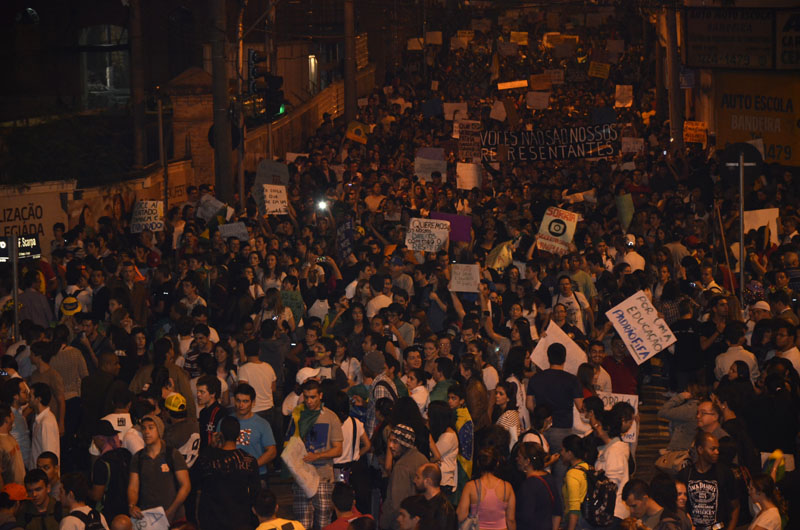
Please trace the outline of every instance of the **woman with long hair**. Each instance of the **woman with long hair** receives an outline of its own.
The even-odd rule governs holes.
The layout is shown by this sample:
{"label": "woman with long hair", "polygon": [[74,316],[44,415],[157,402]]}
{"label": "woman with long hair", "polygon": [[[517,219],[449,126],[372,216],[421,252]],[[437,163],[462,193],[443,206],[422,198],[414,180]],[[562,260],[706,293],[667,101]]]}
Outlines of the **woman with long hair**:
{"label": "woman with long hair", "polygon": [[495,405],[492,412],[492,421],[507,430],[510,435],[510,441],[509,450],[515,445],[521,432],[521,427],[516,399],[516,383],[504,381],[498,384],[495,390]]}
{"label": "woman with long hair", "polygon": [[622,430],[622,417],[618,410],[604,411],[601,417],[601,421],[594,426],[594,431],[603,443],[598,449],[598,456],[596,464],[596,469],[605,471],[607,477],[617,485],[617,499],[614,511],[614,517],[622,520],[628,517],[630,511],[622,498],[622,489],[629,479],[629,467],[630,445],[621,440]]}
{"label": "woman with long hair", "polygon": [[563,438],[560,454],[560,461],[568,468],[562,485],[561,492],[564,505],[564,518],[566,522],[564,529],[571,530],[587,527],[581,516],[581,506],[588,490],[588,485],[586,472],[591,468],[587,461],[587,442],[575,434]]}
{"label": "woman with long hair", "polygon": [[448,499],[454,500],[453,495],[458,485],[457,460],[459,446],[458,439],[455,429],[455,413],[445,401],[432,401],[428,409],[428,418],[431,436],[435,443],[440,459],[436,462],[439,466],[442,474],[441,487]]}
{"label": "woman with long hair", "polygon": [[[229,389],[235,388],[238,382],[237,370],[232,348],[227,340],[222,340],[214,345],[214,356],[217,362],[217,366],[215,375],[222,381],[224,381]],[[221,395],[220,403],[224,406],[229,406],[229,394],[224,402]]]}
{"label": "woman with long hair", "polygon": [[503,379],[508,382],[514,383],[517,389],[516,396],[517,409],[519,413],[519,417],[522,431],[526,431],[531,427],[530,414],[526,406],[527,398],[525,373],[530,363],[529,357],[529,353],[523,346],[513,346],[509,351],[503,366]]}
{"label": "woman with long hair", "polygon": [[578,367],[577,375],[583,394],[584,399],[591,396],[596,395],[597,378],[600,371],[590,364],[588,363],[583,363]]}
{"label": "woman with long hair", "polygon": [[334,364],[340,368],[347,378],[348,382],[348,388],[362,383],[363,379],[360,362],[349,353],[347,342],[345,338],[338,336],[334,338],[335,350],[333,353],[333,358]]}
{"label": "woman with long hair", "polygon": [[[513,346],[522,346],[530,355],[534,348],[534,338],[533,334],[536,330],[535,326],[531,324],[527,318],[521,316],[521,306],[518,304],[512,304],[511,315],[520,315],[510,321],[510,339]],[[518,312],[515,308],[519,308]],[[539,338],[537,333],[536,338]]]}
{"label": "woman with long hair", "polygon": [[476,459],[478,478],[467,483],[460,499],[457,509],[458,517],[460,524],[470,516],[477,517],[480,530],[516,530],[516,499],[513,489],[509,483],[499,478],[496,474],[500,465],[500,457],[494,447],[488,447],[479,452]]}
{"label": "woman with long hair", "polygon": [[244,279],[247,283],[247,292],[251,300],[254,302],[264,296],[264,291],[256,276],[254,266],[248,265],[243,268],[242,273]]}
{"label": "woman with long hair", "polygon": [[558,530],[563,514],[562,500],[554,479],[545,469],[546,463],[546,452],[539,444],[531,442],[521,443],[517,452],[516,465],[525,477],[516,494],[516,522],[520,528],[535,530]]}
{"label": "woman with long hair", "polygon": [[369,326],[366,317],[365,306],[359,302],[353,301],[350,306],[345,316],[345,322],[347,350],[354,358],[359,359],[363,358],[363,342],[369,330]]}
{"label": "woman with long hair", "polygon": [[289,329],[293,332],[296,326],[295,320],[292,312],[289,307],[284,306],[279,289],[271,288],[266,291],[260,310],[256,313],[254,321],[255,327],[260,328],[260,323],[270,318],[276,319],[279,326],[288,325]]}
{"label": "woman with long hair", "polygon": [[287,275],[282,270],[279,264],[278,255],[274,250],[267,253],[266,258],[262,266],[263,274],[262,273],[261,284],[264,290],[272,288],[280,289],[282,280]]}
{"label": "woman with long hair", "polygon": [[750,498],[760,509],[748,528],[748,530],[780,530],[782,527],[782,518],[786,516],[786,505],[772,478],[768,474],[759,473],[752,477],[748,486],[748,493]]}
{"label": "woman with long hair", "polygon": [[472,418],[474,426],[476,431],[491,424],[489,405],[489,393],[483,381],[481,369],[475,357],[471,355],[465,355],[461,360],[459,367],[461,376],[464,380],[464,388],[466,396],[466,406]]}

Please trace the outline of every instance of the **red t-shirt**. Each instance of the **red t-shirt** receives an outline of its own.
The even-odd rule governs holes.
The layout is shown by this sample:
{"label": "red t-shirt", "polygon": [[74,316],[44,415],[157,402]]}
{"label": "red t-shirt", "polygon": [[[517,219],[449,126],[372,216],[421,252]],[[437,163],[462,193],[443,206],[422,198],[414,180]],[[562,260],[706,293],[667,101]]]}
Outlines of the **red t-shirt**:
{"label": "red t-shirt", "polygon": [[[335,521],[323,528],[323,530],[346,530],[351,520],[366,516],[362,514],[354,507],[350,516],[337,518]],[[371,519],[372,519],[372,515],[365,515]]]}

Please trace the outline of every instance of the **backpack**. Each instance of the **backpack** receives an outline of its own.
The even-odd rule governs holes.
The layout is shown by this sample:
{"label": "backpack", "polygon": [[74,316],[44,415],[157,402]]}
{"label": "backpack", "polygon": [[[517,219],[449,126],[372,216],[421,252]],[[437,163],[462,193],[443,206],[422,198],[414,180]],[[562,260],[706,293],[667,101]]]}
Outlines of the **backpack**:
{"label": "backpack", "polygon": [[83,523],[86,530],[105,530],[99,513],[95,510],[91,509],[88,514],[82,512],[78,510],[71,511],[68,515],[77,518]]}
{"label": "backpack", "polygon": [[581,516],[591,525],[595,527],[602,527],[610,525],[613,521],[617,494],[617,485],[607,477],[604,471],[591,467],[588,469],[580,468],[585,474],[587,481],[587,492],[585,497],[581,504]]}
{"label": "backpack", "polygon": [[118,448],[107,453],[99,459],[107,468],[108,476],[104,485],[105,487],[103,498],[96,504],[95,509],[100,512],[104,512],[107,515],[111,514],[116,515],[120,513],[126,513],[127,505],[127,487],[129,479],[131,456],[129,450],[122,448]]}

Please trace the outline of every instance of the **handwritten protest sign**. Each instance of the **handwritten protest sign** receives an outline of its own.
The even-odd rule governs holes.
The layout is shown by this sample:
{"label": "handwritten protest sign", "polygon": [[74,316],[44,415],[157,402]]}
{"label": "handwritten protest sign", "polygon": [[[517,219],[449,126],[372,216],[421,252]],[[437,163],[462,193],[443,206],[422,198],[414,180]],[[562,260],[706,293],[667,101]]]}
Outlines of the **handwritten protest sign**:
{"label": "handwritten protest sign", "polygon": [[280,185],[271,185],[265,184],[263,186],[264,208],[265,213],[270,214],[288,214],[288,202],[286,186]]}
{"label": "handwritten protest sign", "polygon": [[203,219],[208,223],[212,218],[225,208],[225,204],[208,194],[202,196],[198,204],[196,212],[196,216]]}
{"label": "handwritten protest sign", "polygon": [[406,236],[406,245],[409,249],[417,251],[435,252],[439,250],[447,247],[449,240],[450,224],[448,221],[417,218],[412,218],[409,223],[409,227]]}
{"label": "handwritten protest sign", "polygon": [[552,92],[537,92],[531,91],[526,94],[526,103],[529,108],[537,110],[546,109],[549,105],[550,97]]}
{"label": "handwritten protest sign", "polygon": [[479,161],[481,156],[481,122],[468,120],[458,121],[458,140],[459,158],[463,160],[472,161]]}
{"label": "handwritten protest sign", "polygon": [[466,163],[458,162],[456,171],[457,181],[457,189],[463,189],[470,190],[481,185],[481,169],[479,164],[475,163]]}
{"label": "handwritten protest sign", "polygon": [[442,39],[442,31],[430,31],[426,33],[426,43],[433,45],[442,45],[443,40]]}
{"label": "handwritten protest sign", "polygon": [[560,255],[566,254],[569,250],[579,218],[578,214],[565,210],[554,207],[548,207],[542,220],[537,238],[537,247],[541,250]]}
{"label": "handwritten protest sign", "polygon": [[170,525],[164,509],[164,508],[160,506],[158,507],[145,510],[141,510],[142,515],[142,519],[132,519],[133,526],[135,530],[168,530]]}
{"label": "handwritten protest sign", "polygon": [[[639,395],[623,394],[618,394],[600,391],[596,393],[603,401],[605,410],[610,410],[616,403],[623,402],[630,404],[634,408],[635,414],[638,414],[639,399]],[[638,438],[638,422],[634,421],[633,424],[629,430],[621,436],[622,441],[629,443],[635,443]]]}
{"label": "handwritten protest sign", "polygon": [[672,344],[676,342],[676,338],[664,320],[658,316],[657,311],[643,291],[639,291],[605,313],[617,332],[620,336],[637,364],[641,364]]}
{"label": "handwritten protest sign", "polygon": [[149,230],[153,232],[159,232],[164,230],[164,223],[163,219],[164,215],[163,201],[140,200],[136,202],[132,216],[130,228],[132,233],[140,233],[145,230]]}
{"label": "handwritten protest sign", "polygon": [[451,226],[450,237],[451,241],[469,242],[471,239],[471,234],[472,218],[469,216],[446,213],[434,211],[430,213],[430,219],[439,219],[449,221]]}
{"label": "handwritten protest sign", "polygon": [[615,108],[624,108],[631,107],[633,100],[633,85],[616,85],[615,94]]}
{"label": "handwritten protest sign", "polygon": [[450,269],[451,277],[449,285],[449,290],[453,292],[479,292],[480,276],[480,272],[479,265],[475,264],[452,264]]}
{"label": "handwritten protest sign", "polygon": [[706,136],[707,128],[705,122],[695,121],[684,121],[684,129],[683,133],[685,142],[692,142],[706,144]]}
{"label": "handwritten protest sign", "polygon": [[230,237],[234,237],[242,241],[249,241],[249,234],[247,228],[243,222],[237,222],[235,223],[227,223],[219,226],[218,228],[221,238],[226,241]]}
{"label": "handwritten protest sign", "polygon": [[573,374],[577,374],[578,369],[581,364],[587,361],[587,357],[585,352],[553,321],[551,320],[545,332],[538,342],[531,355],[531,361],[543,370],[549,368],[549,363],[547,357],[547,350],[550,345],[556,343],[564,344],[567,353],[564,370]]}
{"label": "handwritten protest sign", "polygon": [[589,67],[588,72],[588,76],[597,78],[606,79],[608,78],[610,71],[610,64],[596,61],[591,61]]}
{"label": "handwritten protest sign", "polygon": [[544,71],[544,75],[548,76],[552,85],[564,84],[565,80],[565,73],[564,69],[548,69]]}
{"label": "handwritten protest sign", "polygon": [[468,117],[468,104],[465,102],[444,102],[443,107],[445,120],[451,121],[455,119],[458,120],[463,119]]}
{"label": "handwritten protest sign", "polygon": [[474,39],[474,34],[475,34],[474,30],[458,30],[457,33],[457,37],[465,42],[469,43],[470,42]]}
{"label": "handwritten protest sign", "polygon": [[621,137],[621,153],[638,153],[644,150],[644,138],[625,137]]}

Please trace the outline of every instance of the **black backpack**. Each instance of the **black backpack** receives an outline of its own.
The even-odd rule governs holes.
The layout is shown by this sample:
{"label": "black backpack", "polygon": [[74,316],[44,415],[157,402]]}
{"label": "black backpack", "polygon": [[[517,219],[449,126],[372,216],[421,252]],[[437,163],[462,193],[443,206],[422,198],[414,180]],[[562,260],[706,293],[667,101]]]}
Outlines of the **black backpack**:
{"label": "black backpack", "polygon": [[617,486],[612,480],[608,479],[603,470],[597,470],[592,467],[586,469],[578,467],[585,473],[587,481],[587,493],[581,505],[581,515],[589,524],[595,527],[604,527],[609,525],[613,522],[617,492]]}
{"label": "black backpack", "polygon": [[78,519],[84,524],[86,530],[105,530],[105,527],[103,526],[100,514],[95,509],[91,509],[88,514],[78,510],[74,510],[68,514]]}
{"label": "black backpack", "polygon": [[131,456],[129,451],[123,448],[119,448],[108,452],[100,457],[100,461],[105,465],[108,471],[108,476],[103,497],[95,507],[97,511],[102,512],[108,516],[115,516],[121,513],[127,513],[127,487],[129,479]]}

